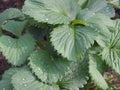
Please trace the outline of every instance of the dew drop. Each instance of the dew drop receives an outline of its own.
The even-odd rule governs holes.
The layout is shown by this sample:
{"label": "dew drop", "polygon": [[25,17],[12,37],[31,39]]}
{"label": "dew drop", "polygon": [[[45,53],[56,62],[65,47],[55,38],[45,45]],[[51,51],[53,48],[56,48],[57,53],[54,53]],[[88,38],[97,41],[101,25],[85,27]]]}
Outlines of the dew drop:
{"label": "dew drop", "polygon": [[92,13],[92,15],[95,15],[95,13]]}
{"label": "dew drop", "polygon": [[43,14],[42,14],[43,17],[47,16]]}
{"label": "dew drop", "polygon": [[89,78],[87,75],[86,77],[87,81]]}
{"label": "dew drop", "polygon": [[100,31],[96,31],[99,33],[100,33]]}
{"label": "dew drop", "polygon": [[92,26],[94,25],[90,24],[91,27],[94,27]]}
{"label": "dew drop", "polygon": [[87,84],[87,82],[86,80],[84,84]]}
{"label": "dew drop", "polygon": [[2,89],[5,90],[5,88]]}
{"label": "dew drop", "polygon": [[30,11],[33,11],[33,9],[30,9]]}
{"label": "dew drop", "polygon": [[101,29],[105,30],[107,29],[103,28]]}
{"label": "dew drop", "polygon": [[8,22],[8,21],[7,20],[2,23],[5,24]]}
{"label": "dew drop", "polygon": [[97,28],[94,30],[97,31]]}
{"label": "dew drop", "polygon": [[28,85],[24,84],[25,87]]}
{"label": "dew drop", "polygon": [[81,89],[82,88],[85,86],[81,85]]}
{"label": "dew drop", "polygon": [[48,18],[46,18],[46,21],[48,21]]}
{"label": "dew drop", "polygon": [[88,8],[85,9],[88,10]]}
{"label": "dew drop", "polygon": [[106,7],[106,9],[109,9],[109,7]]}
{"label": "dew drop", "polygon": [[23,78],[22,80],[24,81],[26,79]]}
{"label": "dew drop", "polygon": [[106,7],[106,12],[109,12],[109,7]]}
{"label": "dew drop", "polygon": [[71,33],[67,34],[70,35],[71,35]]}
{"label": "dew drop", "polygon": [[47,63],[46,67],[49,68],[49,65]]}
{"label": "dew drop", "polygon": [[10,45],[11,43],[10,39],[9,38],[8,41]]}

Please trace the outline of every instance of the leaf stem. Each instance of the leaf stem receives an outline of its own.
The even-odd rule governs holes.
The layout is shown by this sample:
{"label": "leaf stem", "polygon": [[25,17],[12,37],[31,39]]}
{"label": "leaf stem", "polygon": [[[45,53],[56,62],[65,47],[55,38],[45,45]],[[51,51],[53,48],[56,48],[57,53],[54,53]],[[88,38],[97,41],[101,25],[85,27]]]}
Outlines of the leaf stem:
{"label": "leaf stem", "polygon": [[107,3],[107,4],[114,8],[119,8],[119,6],[114,4],[110,2]]}
{"label": "leaf stem", "polygon": [[70,23],[74,26],[74,25],[78,25],[89,26],[89,24],[81,20],[74,20]]}
{"label": "leaf stem", "polygon": [[118,77],[119,77],[119,75],[115,75],[115,76],[108,78],[107,82],[108,80],[108,82]]}

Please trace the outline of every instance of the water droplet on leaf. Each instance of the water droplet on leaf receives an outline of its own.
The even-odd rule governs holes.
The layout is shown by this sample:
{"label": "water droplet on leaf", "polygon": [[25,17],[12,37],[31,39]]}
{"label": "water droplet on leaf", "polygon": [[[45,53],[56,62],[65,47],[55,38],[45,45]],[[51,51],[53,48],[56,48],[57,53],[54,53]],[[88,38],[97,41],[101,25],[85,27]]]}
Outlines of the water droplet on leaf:
{"label": "water droplet on leaf", "polygon": [[85,9],[88,10],[88,8]]}
{"label": "water droplet on leaf", "polygon": [[25,87],[28,85],[24,84]]}
{"label": "water droplet on leaf", "polygon": [[100,33],[100,31],[96,31],[99,33]]}
{"label": "water droplet on leaf", "polygon": [[106,8],[106,12],[109,12],[109,9],[111,8],[107,7]]}
{"label": "water droplet on leaf", "polygon": [[48,18],[46,18],[46,21],[48,21]]}
{"label": "water droplet on leaf", "polygon": [[87,84],[87,82],[86,80],[84,84]]}
{"label": "water droplet on leaf", "polygon": [[82,88],[85,86],[81,85]]}
{"label": "water droplet on leaf", "polygon": [[92,15],[95,15],[95,13],[92,13]]}
{"label": "water droplet on leaf", "polygon": [[30,9],[30,11],[33,11],[33,9]]}
{"label": "water droplet on leaf", "polygon": [[97,28],[94,30],[97,31]]}
{"label": "water droplet on leaf", "polygon": [[86,77],[87,81],[89,78],[87,75]]}

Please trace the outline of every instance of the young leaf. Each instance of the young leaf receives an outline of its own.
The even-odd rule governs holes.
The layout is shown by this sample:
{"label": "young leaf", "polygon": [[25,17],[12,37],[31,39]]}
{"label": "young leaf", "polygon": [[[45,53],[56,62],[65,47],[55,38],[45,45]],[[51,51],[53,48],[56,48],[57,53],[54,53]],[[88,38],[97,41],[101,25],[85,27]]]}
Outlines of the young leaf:
{"label": "young leaf", "polygon": [[87,49],[92,46],[90,45],[93,44],[96,37],[96,33],[93,29],[89,27],[85,27],[79,26],[80,27],[71,28],[71,27],[67,25],[63,25],[61,26],[60,26],[54,29],[51,34],[51,41],[54,47],[58,52],[58,53],[62,54],[62,56],[67,58],[69,60],[75,61],[81,58],[81,57],[86,50]]}
{"label": "young leaf", "polygon": [[101,88],[104,90],[108,89],[108,87],[107,83],[102,75],[103,74],[101,74],[99,69],[101,69],[101,67],[105,67],[103,65],[105,64],[101,63],[103,62],[99,60],[101,60],[98,56],[92,55],[90,55],[90,56],[89,60],[90,58],[89,63],[89,72],[91,77],[95,84],[96,84]]}
{"label": "young leaf", "polygon": [[60,90],[58,86],[54,84],[52,85],[48,85],[41,82],[36,79],[34,75],[33,77],[33,74],[28,70],[22,70],[24,71],[19,71],[19,72],[12,76],[12,83],[15,89],[16,90]]}
{"label": "young leaf", "polygon": [[6,58],[7,59],[9,60],[7,61],[14,65],[20,65],[24,63],[25,63],[25,62],[27,58],[34,49],[35,45],[35,41],[33,39],[31,35],[27,34],[23,36],[22,36],[18,39],[14,39],[8,36],[4,36],[0,37],[0,47],[3,54]]}
{"label": "young leaf", "polygon": [[45,82],[50,83],[57,82],[59,78],[60,80],[61,78],[65,73],[69,65],[69,62],[68,61],[61,58],[57,58],[57,59],[52,57],[48,52],[41,50],[40,51],[36,51],[29,57],[30,63],[31,69],[32,67],[33,72],[35,72],[35,73],[39,79],[40,79]]}
{"label": "young leaf", "polygon": [[50,24],[68,24],[70,21],[75,19],[77,11],[77,5],[75,1],[73,0],[33,0],[35,1],[31,0],[26,0],[25,3],[24,7],[23,8],[23,12],[27,15],[28,15],[33,18],[39,22],[46,22]]}

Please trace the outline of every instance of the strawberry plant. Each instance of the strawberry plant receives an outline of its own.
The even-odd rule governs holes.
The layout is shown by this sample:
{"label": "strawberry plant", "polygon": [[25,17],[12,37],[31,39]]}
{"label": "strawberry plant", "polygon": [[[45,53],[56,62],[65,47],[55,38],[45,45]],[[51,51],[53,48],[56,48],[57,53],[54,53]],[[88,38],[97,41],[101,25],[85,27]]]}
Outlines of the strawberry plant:
{"label": "strawberry plant", "polygon": [[90,90],[90,88],[98,90],[115,90],[114,84],[111,84],[110,81],[111,79],[105,77],[105,74],[108,69],[109,68],[113,70],[118,74],[120,74],[120,49],[119,51],[120,45],[120,20],[113,20],[109,19],[114,15],[114,7],[113,9],[114,4],[107,3],[107,1],[103,0],[26,0],[24,5],[21,11],[17,9],[13,8],[8,9],[4,11],[4,12],[0,14],[0,50],[6,58],[8,62],[12,64],[12,67],[3,74],[0,83],[0,90]]}

